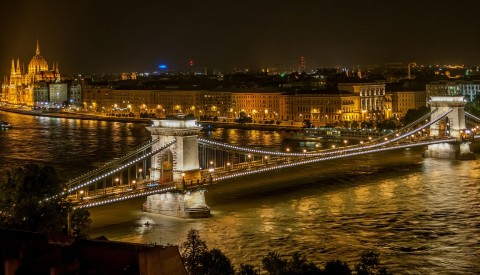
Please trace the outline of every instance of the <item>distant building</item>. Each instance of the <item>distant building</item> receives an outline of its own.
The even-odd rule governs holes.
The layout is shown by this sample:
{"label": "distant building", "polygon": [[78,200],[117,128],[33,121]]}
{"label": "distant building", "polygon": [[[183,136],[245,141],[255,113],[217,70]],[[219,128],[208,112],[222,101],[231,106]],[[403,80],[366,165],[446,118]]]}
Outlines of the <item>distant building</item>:
{"label": "distant building", "polygon": [[361,113],[359,107],[359,102],[358,97],[348,92],[341,92],[334,90],[296,90],[293,92],[285,93],[280,96],[280,119],[295,122],[302,122],[308,119],[314,126],[320,126],[339,123],[343,121],[359,121],[361,118]]}
{"label": "distant building", "polygon": [[378,120],[382,120],[386,118],[385,97],[385,83],[339,83],[337,88],[341,91],[347,91],[355,95],[359,96],[360,102],[360,107],[362,114],[361,120],[364,121]]}
{"label": "distant building", "polygon": [[415,80],[402,80],[404,81],[394,82],[388,83],[386,88],[387,92],[386,96],[389,107],[388,108],[391,112],[391,116],[398,118],[402,118],[406,114],[409,109],[418,109],[426,106],[427,101],[426,97],[425,84],[423,81]]}
{"label": "distant building", "polygon": [[275,120],[279,119],[280,105],[280,96],[283,92],[278,89],[256,89],[254,88],[250,89],[246,88],[244,89],[240,89],[230,90],[231,96],[232,107],[235,117],[239,117],[241,113],[252,118],[252,120],[258,121],[267,120]]}
{"label": "distant building", "polygon": [[83,104],[82,99],[82,88],[81,83],[77,80],[73,80],[69,82],[68,83],[68,104],[74,106],[78,107],[82,107]]}
{"label": "distant building", "polygon": [[[28,66],[27,71],[21,67],[19,58],[17,59],[16,66],[14,59],[12,62],[10,76],[5,77],[2,87],[2,92],[1,101],[13,104],[32,106],[45,101],[43,90],[38,90],[39,87],[44,87],[44,85],[35,86],[36,83],[41,82],[50,83],[60,81],[60,74],[58,64],[54,64],[53,69],[50,70],[48,64],[41,54],[38,40],[35,54],[32,58]],[[37,92],[35,92],[35,87],[37,88]]]}
{"label": "distant building", "polygon": [[480,81],[478,80],[471,81],[463,80],[444,80],[440,81],[435,81],[430,83],[426,85],[427,101],[430,96],[457,96],[461,95],[465,97],[468,101],[472,101],[476,96],[480,94]]}
{"label": "distant building", "polygon": [[68,90],[67,83],[52,83],[50,84],[49,85],[49,104],[55,106],[61,106],[65,104],[68,100]]}

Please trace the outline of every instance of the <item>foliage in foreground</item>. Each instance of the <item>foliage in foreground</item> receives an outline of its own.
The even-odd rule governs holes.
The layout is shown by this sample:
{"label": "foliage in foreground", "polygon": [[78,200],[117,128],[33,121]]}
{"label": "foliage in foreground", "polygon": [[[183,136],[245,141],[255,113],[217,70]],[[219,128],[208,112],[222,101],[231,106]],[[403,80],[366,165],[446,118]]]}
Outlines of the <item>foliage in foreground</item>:
{"label": "foliage in foreground", "polygon": [[71,213],[71,223],[77,234],[87,227],[91,222],[88,210],[73,210],[73,204],[60,196],[54,196],[63,192],[64,186],[58,177],[54,168],[49,166],[40,167],[34,164],[28,164],[8,171],[4,180],[0,181],[0,227],[11,229],[15,229],[46,233],[66,234],[68,212]]}
{"label": "foliage in foreground", "polygon": [[[381,265],[378,252],[370,250],[361,254],[360,258],[360,262],[355,265],[353,270],[348,264],[337,259],[331,260],[325,263],[322,269],[312,262],[308,262],[305,256],[297,252],[292,255],[291,259],[285,259],[275,252],[269,252],[262,260],[262,270],[272,275],[307,275],[311,274],[332,275],[349,275],[353,274],[364,275],[385,275],[389,274],[386,268]],[[220,250],[216,249],[208,250],[205,241],[201,239],[197,230],[190,229],[187,236],[187,240],[181,245],[181,255],[188,273],[194,275],[221,275],[219,274],[231,275],[235,274],[242,275],[256,275],[260,274],[260,268],[256,268],[252,265],[248,264],[240,264],[239,270],[236,271],[230,261]]]}

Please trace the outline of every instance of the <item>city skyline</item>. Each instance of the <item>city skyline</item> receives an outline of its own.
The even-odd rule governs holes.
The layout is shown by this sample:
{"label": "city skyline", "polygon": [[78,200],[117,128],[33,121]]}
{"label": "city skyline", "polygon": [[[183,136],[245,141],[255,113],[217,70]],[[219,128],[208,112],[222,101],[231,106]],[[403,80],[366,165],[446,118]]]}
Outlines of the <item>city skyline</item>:
{"label": "city skyline", "polygon": [[298,68],[301,56],[305,58],[305,68],[329,66],[381,65],[394,62],[433,64],[480,64],[480,53],[477,49],[476,20],[475,11],[480,7],[480,3],[465,1],[461,4],[452,5],[443,1],[393,1],[387,5],[380,1],[344,1],[337,3],[306,1],[296,5],[287,1],[225,1],[221,3],[186,1],[182,3],[143,1],[133,6],[127,1],[84,1],[76,3],[49,0],[41,2],[23,1],[5,4],[5,12],[2,16],[2,33],[5,37],[0,43],[1,70],[4,75],[9,72],[12,58],[26,65],[35,52],[35,42],[39,39],[43,56],[50,62],[58,63],[61,71],[67,74],[80,73],[119,73],[124,71],[153,72],[162,64],[167,65],[167,70],[184,71],[189,69],[192,60],[194,69],[201,70],[205,68],[230,71],[234,68]]}

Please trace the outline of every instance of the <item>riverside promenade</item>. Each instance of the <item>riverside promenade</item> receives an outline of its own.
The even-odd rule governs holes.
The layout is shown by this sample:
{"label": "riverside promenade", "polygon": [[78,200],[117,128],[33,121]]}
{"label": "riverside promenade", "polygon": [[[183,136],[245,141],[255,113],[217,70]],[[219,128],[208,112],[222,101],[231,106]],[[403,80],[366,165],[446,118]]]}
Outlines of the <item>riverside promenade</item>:
{"label": "riverside promenade", "polygon": [[142,118],[120,117],[115,117],[103,115],[95,113],[85,112],[69,112],[65,111],[57,112],[45,112],[41,110],[31,110],[19,107],[12,107],[0,106],[0,111],[15,113],[26,115],[47,117],[64,118],[74,119],[91,120],[110,121],[115,122],[138,123],[151,124],[151,118]]}
{"label": "riverside promenade", "polygon": [[[24,115],[73,119],[92,120],[117,122],[132,123],[138,123],[150,125],[151,123],[151,118],[143,118],[107,116],[101,113],[64,111],[58,112],[45,112],[41,110],[33,110],[20,107],[14,107],[0,106],[0,111],[22,114]],[[214,130],[218,128],[254,130],[275,131],[300,131],[303,129],[300,124],[291,125],[291,123],[279,124],[281,125],[254,123],[250,123],[242,124],[234,122],[204,121],[198,121],[197,123],[201,126],[203,130]]]}

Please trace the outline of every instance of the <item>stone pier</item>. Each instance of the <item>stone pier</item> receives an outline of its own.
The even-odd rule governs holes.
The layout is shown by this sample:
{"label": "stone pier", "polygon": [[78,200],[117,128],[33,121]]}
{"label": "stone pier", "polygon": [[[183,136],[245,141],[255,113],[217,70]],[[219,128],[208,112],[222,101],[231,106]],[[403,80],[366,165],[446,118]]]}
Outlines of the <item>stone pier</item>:
{"label": "stone pier", "polygon": [[148,196],[143,208],[144,211],[153,213],[182,218],[201,218],[210,216],[210,207],[206,203],[204,194],[206,190],[204,189],[193,191],[185,191],[169,192],[167,193]]}

